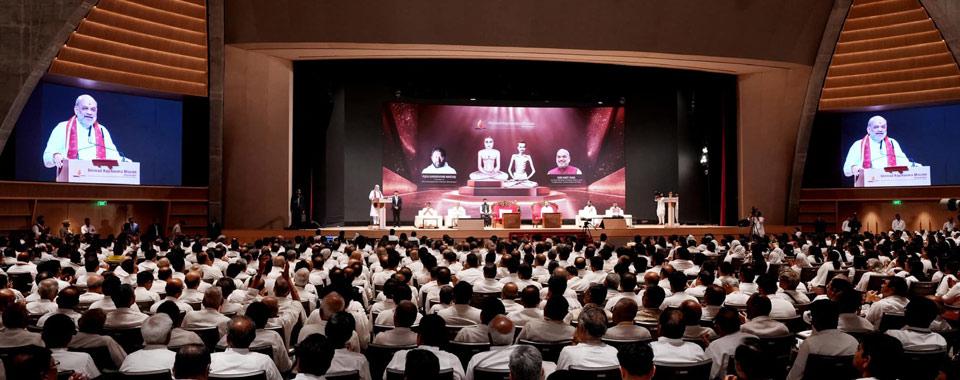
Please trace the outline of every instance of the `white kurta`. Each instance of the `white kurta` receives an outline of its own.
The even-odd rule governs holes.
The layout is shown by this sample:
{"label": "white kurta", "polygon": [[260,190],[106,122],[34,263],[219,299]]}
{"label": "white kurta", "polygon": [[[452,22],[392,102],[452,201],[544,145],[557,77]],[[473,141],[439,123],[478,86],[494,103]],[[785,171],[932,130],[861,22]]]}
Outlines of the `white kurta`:
{"label": "white kurta", "polygon": [[383,196],[382,192],[376,190],[372,190],[369,194],[368,198],[371,202],[370,211],[370,216],[373,217],[378,217],[379,213],[377,209],[373,204],[374,200],[382,198]]}
{"label": "white kurta", "polygon": [[[853,166],[863,167],[863,161],[862,138],[852,144],[848,151],[846,159],[843,166],[844,175],[849,177],[854,175]],[[883,139],[879,142],[870,139],[866,139],[870,142],[871,162],[873,168],[882,168],[887,167],[887,156],[886,147],[882,145]],[[910,165],[910,161],[905,155],[897,141],[892,138],[888,139],[893,146],[896,162],[896,166],[906,166]]]}
{"label": "white kurta", "polygon": [[[43,154],[43,160],[46,167],[51,168],[55,166],[53,155],[57,153],[61,154],[65,160],[68,149],[68,140],[66,134],[66,129],[67,121],[59,123],[54,129],[49,138]],[[78,122],[77,125],[77,140],[78,158],[82,160],[90,160],[96,158],[96,144],[95,131],[91,131],[89,127],[84,126]],[[105,126],[100,123],[100,130],[102,131],[107,160],[108,159],[120,160],[119,152],[113,142],[110,134]]]}

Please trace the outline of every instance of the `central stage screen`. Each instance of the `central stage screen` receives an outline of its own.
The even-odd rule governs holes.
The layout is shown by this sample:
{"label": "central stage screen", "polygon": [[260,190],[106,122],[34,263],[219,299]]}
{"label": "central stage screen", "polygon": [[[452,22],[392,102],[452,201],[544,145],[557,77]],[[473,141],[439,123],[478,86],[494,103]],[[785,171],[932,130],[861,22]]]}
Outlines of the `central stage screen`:
{"label": "central stage screen", "polygon": [[477,217],[484,198],[492,205],[500,202],[517,204],[523,217],[530,218],[534,210],[549,205],[570,220],[590,201],[600,215],[616,203],[621,208],[625,206],[624,111],[622,107],[530,107],[442,105],[395,102],[385,104],[383,115],[383,184],[386,197],[398,192],[403,198],[402,218],[409,221],[429,202],[439,215],[446,215],[448,209],[460,204],[470,216]]}

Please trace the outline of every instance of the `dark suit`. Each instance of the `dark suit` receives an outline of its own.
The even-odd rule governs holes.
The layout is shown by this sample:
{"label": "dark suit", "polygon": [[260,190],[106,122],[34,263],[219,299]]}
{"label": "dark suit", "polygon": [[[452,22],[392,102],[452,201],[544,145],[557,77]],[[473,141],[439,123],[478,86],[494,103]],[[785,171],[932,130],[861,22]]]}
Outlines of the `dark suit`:
{"label": "dark suit", "polygon": [[294,194],[291,199],[290,203],[291,217],[291,226],[297,228],[301,226],[304,223],[305,207],[304,197],[302,195]]}
{"label": "dark suit", "polygon": [[400,215],[402,208],[402,198],[398,195],[394,195],[396,196],[391,197],[392,203],[393,222],[395,227],[399,227],[400,223]]}

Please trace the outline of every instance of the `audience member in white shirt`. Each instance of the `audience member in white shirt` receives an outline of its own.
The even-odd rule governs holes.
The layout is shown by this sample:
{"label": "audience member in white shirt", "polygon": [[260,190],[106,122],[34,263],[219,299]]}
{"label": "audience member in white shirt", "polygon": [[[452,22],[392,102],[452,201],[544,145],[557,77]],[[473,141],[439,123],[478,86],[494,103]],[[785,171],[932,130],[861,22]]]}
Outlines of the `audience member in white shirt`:
{"label": "audience member in white shirt", "polygon": [[80,319],[81,314],[75,311],[79,297],[79,290],[74,286],[68,286],[59,292],[56,301],[57,309],[40,317],[36,325],[41,328],[44,326],[46,320],[52,316],[61,314],[66,315],[72,319],[76,323]]}
{"label": "audience member in white shirt", "polygon": [[600,307],[588,307],[581,312],[578,321],[578,325],[574,334],[576,345],[564,347],[559,356],[557,363],[558,370],[568,369],[573,366],[585,368],[601,368],[620,365],[617,359],[617,349],[602,342],[602,338],[607,330],[607,318],[605,312]]}
{"label": "audience member in white shirt", "polygon": [[184,283],[186,287],[182,292],[179,298],[180,301],[189,304],[198,304],[202,302],[203,297],[203,293],[198,289],[201,282],[201,275],[199,272],[191,271],[185,275]]}
{"label": "audience member in white shirt", "polygon": [[809,355],[840,356],[852,356],[857,352],[858,344],[857,340],[851,336],[838,330],[839,307],[835,302],[828,300],[818,300],[811,304],[810,313],[812,320],[813,331],[812,335],[801,343],[794,363],[787,377],[788,380],[799,380],[803,378],[807,361]]}
{"label": "audience member in white shirt", "polygon": [[43,329],[42,338],[47,348],[51,349],[53,358],[59,363],[57,367],[58,371],[74,371],[74,373],[82,375],[89,379],[92,379],[100,376],[100,372],[92,358],[88,353],[67,351],[67,348],[72,338],[76,333],[75,322],[68,316],[62,314],[58,314],[49,318]]}
{"label": "audience member in white shirt", "polygon": [[489,351],[477,353],[470,360],[466,368],[465,380],[474,380],[474,368],[483,368],[489,370],[509,370],[513,379],[520,380],[533,380],[546,379],[557,368],[554,363],[543,361],[540,352],[531,345],[508,345],[506,346],[492,346]]}
{"label": "audience member in white shirt", "polygon": [[124,361],[120,368],[120,372],[126,374],[132,374],[162,370],[168,370],[174,366],[176,353],[166,349],[173,325],[172,321],[168,315],[161,313],[149,317],[143,323],[141,329],[145,347],[126,356]]}
{"label": "audience member in white shirt", "polygon": [[136,302],[151,302],[155,303],[160,301],[160,296],[157,292],[153,291],[154,276],[152,271],[137,272],[137,286],[135,290],[135,298]]}
{"label": "audience member in white shirt", "polygon": [[325,336],[318,334],[312,334],[299,343],[297,347],[297,361],[296,368],[297,376],[292,379],[296,380],[321,380],[329,371],[335,352],[334,348]]}
{"label": "audience member in white shirt", "polygon": [[500,282],[496,280],[497,269],[495,265],[492,264],[488,264],[483,267],[483,279],[473,283],[473,291],[476,293],[500,293],[503,286]]}
{"label": "audience member in white shirt", "polygon": [[519,297],[519,290],[516,284],[512,282],[504,283],[501,290],[501,300],[504,305],[505,311],[508,315],[513,312],[522,310],[523,306],[515,300]]}
{"label": "audience member in white shirt", "polygon": [[697,302],[696,298],[684,292],[687,284],[686,276],[678,271],[674,271],[669,274],[668,278],[672,294],[666,297],[660,307],[662,311],[668,308],[677,308],[685,301],[691,300]]}
{"label": "audience member in white shirt", "polygon": [[759,294],[766,296],[770,300],[771,308],[770,317],[779,319],[796,317],[797,313],[793,303],[777,295],[778,287],[778,276],[773,274],[763,274],[756,279]]}
{"label": "audience member in white shirt", "polygon": [[53,301],[56,299],[58,291],[58,281],[52,278],[48,278],[41,281],[36,291],[39,296],[38,300],[27,303],[26,307],[29,314],[34,315],[42,315],[54,312],[57,310],[57,304]]}
{"label": "audience member in white shirt", "polygon": [[937,333],[931,332],[930,328],[931,324],[940,312],[935,302],[927,298],[917,297],[908,303],[905,308],[905,314],[906,326],[899,330],[887,330],[886,334],[898,339],[902,344],[903,350],[910,351],[945,350],[947,347],[947,342],[944,337]]}
{"label": "audience member in white shirt", "polygon": [[630,344],[618,349],[617,358],[620,364],[620,373],[623,380],[650,380],[654,377],[655,371],[655,367],[653,362],[654,356],[653,350],[649,345],[643,344]]}
{"label": "audience member in white shirt", "polygon": [[94,302],[102,300],[104,296],[102,293],[102,288],[104,279],[101,275],[94,273],[89,273],[86,277],[86,286],[87,284],[86,292],[80,295],[79,300],[79,304],[90,305],[94,303]]}
{"label": "audience member in white shirt", "polygon": [[389,346],[412,346],[416,345],[417,339],[417,334],[410,329],[419,315],[415,305],[409,301],[401,301],[394,310],[393,317],[393,321],[394,328],[378,333],[375,337],[373,343],[378,345]]}
{"label": "audience member in white shirt", "polygon": [[135,302],[134,290],[129,284],[122,284],[117,291],[113,293],[111,298],[115,301],[116,310],[108,313],[106,318],[105,327],[109,329],[118,329],[137,328],[141,326],[148,316],[134,308]]}
{"label": "audience member in white shirt", "polygon": [[[419,331],[417,344],[419,350],[425,350],[430,352],[437,357],[440,371],[452,370],[454,380],[464,380],[464,373],[461,362],[454,354],[444,351],[439,348],[446,345],[448,340],[447,335],[447,325],[441,317],[437,315],[429,315],[422,318],[418,331]],[[396,371],[405,371],[408,366],[408,352],[415,350],[402,350],[395,353],[392,359],[385,368]]]}
{"label": "audience member in white shirt", "polygon": [[740,326],[740,331],[762,338],[782,337],[790,335],[789,329],[783,323],[773,320],[769,317],[771,306],[770,299],[765,296],[759,294],[755,294],[747,301],[747,317],[749,321]]}
{"label": "audience member in white shirt", "polygon": [[122,347],[110,336],[102,335],[106,316],[102,310],[97,309],[93,309],[85,312],[78,322],[78,332],[71,340],[68,347],[72,349],[79,349],[105,347],[109,353],[115,367],[119,369],[126,357],[126,353]]}
{"label": "audience member in white shirt", "polygon": [[539,289],[531,285],[524,288],[520,295],[521,310],[508,313],[507,317],[517,326],[524,326],[530,321],[543,319],[543,310],[539,309],[540,299],[540,293]]}
{"label": "audience member in white shirt", "polygon": [[525,340],[537,342],[554,342],[571,340],[576,329],[572,326],[564,322],[564,320],[569,311],[568,303],[565,297],[556,296],[547,300],[546,305],[543,311],[544,318],[537,320],[530,320],[523,326],[516,340]]}
{"label": "audience member in white shirt", "polygon": [[884,314],[903,314],[905,308],[909,301],[907,298],[909,292],[909,288],[905,280],[900,277],[893,277],[883,282],[879,295],[873,291],[867,292],[865,300],[872,303],[866,313],[866,319],[875,326],[879,327],[882,318]]}
{"label": "audience member in white shirt", "polygon": [[903,357],[904,349],[900,341],[888,335],[877,333],[871,333],[863,336],[855,354],[853,363],[855,368],[863,380],[874,380],[878,378],[886,378],[884,379],[896,378],[899,373],[902,372],[904,363]]}
{"label": "audience member in white shirt", "polygon": [[659,326],[660,337],[655,341],[650,343],[656,361],[667,363],[699,363],[707,358],[702,348],[695,343],[685,341],[682,339],[685,331],[685,326],[683,318],[683,313],[677,309],[671,308],[663,311],[660,315]]}
{"label": "audience member in white shirt", "polygon": [[683,338],[686,339],[705,339],[709,341],[717,337],[716,331],[709,327],[705,327],[700,325],[702,317],[702,306],[696,301],[689,300],[683,302],[679,308],[682,312],[684,316],[685,332]]}
{"label": "audience member in white shirt", "polygon": [[225,352],[219,352],[211,355],[210,374],[223,376],[252,374],[263,372],[267,380],[282,380],[282,376],[271,358],[261,353],[249,351],[250,344],[256,339],[256,328],[252,320],[244,316],[233,317],[228,326],[227,341],[228,347]]}
{"label": "audience member in white shirt", "polygon": [[741,331],[740,326],[740,316],[737,310],[731,307],[722,307],[714,319],[714,329],[720,337],[710,342],[704,354],[713,361],[710,376],[711,379],[718,378],[725,378],[727,367],[725,363],[729,363],[729,359],[735,355],[737,348],[748,338],[756,338],[756,336]]}
{"label": "audience member in white shirt", "polygon": [[634,321],[638,311],[638,306],[635,300],[628,298],[621,298],[614,306],[612,313],[613,317],[614,326],[607,329],[603,338],[608,339],[628,341],[639,341],[650,340],[652,337],[649,331],[644,327],[635,325]]}
{"label": "audience member in white shirt", "polygon": [[179,298],[183,290],[183,282],[178,279],[168,279],[165,285],[165,298],[159,302],[155,302],[151,307],[151,312],[155,314],[161,304],[168,301],[173,303],[180,309],[183,314],[194,310],[191,305],[179,300]]}
{"label": "audience member in white shirt", "polygon": [[436,314],[443,318],[448,325],[453,326],[458,326],[471,325],[481,323],[480,314],[480,310],[469,305],[473,295],[473,290],[472,285],[460,280],[454,288],[454,305],[446,309],[440,311]]}
{"label": "audience member in white shirt", "polygon": [[225,335],[227,331],[227,325],[231,319],[222,314],[220,311],[223,300],[223,296],[219,287],[213,287],[206,290],[203,298],[201,310],[187,312],[183,319],[181,327],[185,329],[194,329],[217,328],[220,337]]}

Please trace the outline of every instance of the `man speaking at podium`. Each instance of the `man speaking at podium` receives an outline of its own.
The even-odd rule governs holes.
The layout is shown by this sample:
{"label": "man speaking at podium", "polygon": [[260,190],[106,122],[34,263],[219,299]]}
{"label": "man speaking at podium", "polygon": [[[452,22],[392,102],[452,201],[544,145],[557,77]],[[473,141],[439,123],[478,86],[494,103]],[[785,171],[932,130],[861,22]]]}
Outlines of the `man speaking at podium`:
{"label": "man speaking at podium", "polygon": [[919,163],[911,162],[905,155],[897,141],[887,136],[887,120],[878,115],[871,117],[868,121],[866,130],[867,134],[860,140],[853,143],[848,152],[843,168],[845,177],[856,176],[861,176],[863,169],[905,166],[919,166]]}
{"label": "man speaking at podium", "polygon": [[76,99],[73,116],[66,121],[61,122],[55,127],[48,140],[43,156],[44,165],[48,168],[61,167],[64,159],[79,159],[83,160],[102,159],[108,159],[121,160],[120,155],[107,129],[97,122],[97,102],[91,95],[83,94]]}

